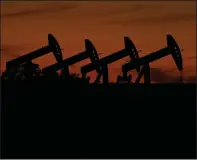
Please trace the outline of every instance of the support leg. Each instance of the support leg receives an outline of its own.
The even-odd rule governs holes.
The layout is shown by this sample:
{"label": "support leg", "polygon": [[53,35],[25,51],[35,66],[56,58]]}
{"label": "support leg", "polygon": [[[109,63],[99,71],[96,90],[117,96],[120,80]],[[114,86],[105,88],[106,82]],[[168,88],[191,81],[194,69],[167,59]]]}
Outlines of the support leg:
{"label": "support leg", "polygon": [[103,65],[103,84],[108,84],[109,83],[108,74],[108,68],[106,64],[104,67]]}
{"label": "support leg", "polygon": [[144,65],[136,80],[135,82],[137,85],[140,81],[143,75],[144,75],[144,83],[146,84],[150,84],[150,68],[149,63],[148,63]]}
{"label": "support leg", "polygon": [[103,74],[103,67],[98,74],[95,81],[93,82],[96,84],[98,84],[100,81],[100,79]]}
{"label": "support leg", "polygon": [[144,73],[144,66],[143,66],[140,73],[139,74],[135,82],[135,84],[138,84],[140,81]]}
{"label": "support leg", "polygon": [[150,63],[144,65],[144,83],[146,84],[150,84],[150,68],[149,64]]}

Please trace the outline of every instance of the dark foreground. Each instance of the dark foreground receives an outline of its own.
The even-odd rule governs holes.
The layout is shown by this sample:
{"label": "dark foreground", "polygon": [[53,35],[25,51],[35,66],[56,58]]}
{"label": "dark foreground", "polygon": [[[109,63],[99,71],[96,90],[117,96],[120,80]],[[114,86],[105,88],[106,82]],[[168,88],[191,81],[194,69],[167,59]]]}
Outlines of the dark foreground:
{"label": "dark foreground", "polygon": [[149,86],[143,85],[134,86],[130,85],[114,85],[104,86],[100,85],[94,86],[80,86],[69,87],[62,84],[44,83],[46,84],[26,84],[3,86],[2,93],[2,106],[1,110],[2,118],[2,158],[186,158],[196,158],[196,84],[184,85],[153,85]]}

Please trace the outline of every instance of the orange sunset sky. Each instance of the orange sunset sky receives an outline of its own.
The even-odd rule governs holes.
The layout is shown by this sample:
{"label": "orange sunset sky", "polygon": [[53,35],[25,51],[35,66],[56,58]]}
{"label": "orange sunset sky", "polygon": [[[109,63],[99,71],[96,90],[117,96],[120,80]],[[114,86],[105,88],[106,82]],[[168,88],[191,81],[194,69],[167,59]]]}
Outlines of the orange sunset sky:
{"label": "orange sunset sky", "polygon": [[[63,55],[64,59],[80,52],[84,51],[85,47],[84,41],[86,38],[90,39],[95,46],[98,52],[101,53],[100,58],[101,58],[124,48],[123,36],[128,36],[133,42],[137,49],[143,50],[138,55],[143,56],[162,48],[166,46],[166,33],[171,33],[179,45],[181,49],[185,49],[182,53],[184,69],[183,73],[185,82],[196,82],[196,1],[158,1],[109,1],[105,2],[93,1],[82,2],[78,1],[73,2],[65,1],[54,2],[50,1],[31,1],[7,2],[3,1],[1,5],[1,72],[5,69],[5,62],[44,46],[48,44],[47,39],[48,33],[52,33],[56,38],[63,49]],[[179,79],[179,73],[171,56],[169,56],[151,63],[151,80],[158,83],[175,82]],[[114,82],[118,74],[121,74],[121,65],[129,61],[128,56],[109,65],[109,79]],[[41,68],[49,65],[55,62],[53,55],[49,54],[37,59],[33,62],[39,63]],[[80,73],[80,67],[90,62],[90,60],[86,60],[70,66],[70,71],[76,73]],[[95,72],[88,73],[93,81],[96,74]],[[135,71],[131,71],[132,75],[135,77]]]}

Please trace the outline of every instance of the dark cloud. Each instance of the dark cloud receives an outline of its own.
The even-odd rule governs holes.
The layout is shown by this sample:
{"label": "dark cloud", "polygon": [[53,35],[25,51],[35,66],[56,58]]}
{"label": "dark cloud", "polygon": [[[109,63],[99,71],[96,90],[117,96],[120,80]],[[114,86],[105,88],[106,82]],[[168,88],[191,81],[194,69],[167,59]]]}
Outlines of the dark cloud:
{"label": "dark cloud", "polygon": [[186,81],[189,83],[196,83],[196,76],[191,76],[187,78]]}
{"label": "dark cloud", "polygon": [[195,56],[189,56],[188,59],[196,59],[197,57]]}
{"label": "dark cloud", "polygon": [[180,77],[176,77],[167,73],[160,69],[156,68],[151,68],[151,81],[157,82],[160,83],[167,83],[171,82],[175,83],[173,82],[178,82],[180,81]]}
{"label": "dark cloud", "polygon": [[114,8],[110,9],[110,6],[108,11],[106,11],[102,12],[104,11],[100,12],[107,15],[110,14],[133,14],[135,11],[135,13],[144,11],[148,11],[151,10],[151,11],[155,10],[159,10],[165,7],[161,6],[163,5],[155,4],[150,5],[148,4],[133,4],[131,3],[126,6],[125,6],[124,2],[122,7],[120,4],[119,8],[113,9]]}
{"label": "dark cloud", "polygon": [[182,76],[182,78],[180,74],[180,76],[176,75],[175,74],[174,76],[172,72],[168,72],[161,69],[155,68],[151,68],[151,81],[153,81],[157,83],[180,83],[181,81],[189,83],[196,83],[196,76]]}
{"label": "dark cloud", "polygon": [[69,5],[54,5],[54,7],[47,7],[47,4],[46,7],[34,9],[32,9],[21,11],[15,12],[4,14],[2,14],[2,16],[7,18],[8,16],[8,18],[11,17],[19,17],[23,16],[38,15],[45,13],[55,12],[62,11],[68,11],[76,8],[77,6],[78,5],[71,4]]}
{"label": "dark cloud", "polygon": [[137,21],[150,22],[163,23],[161,22],[166,23],[171,23],[171,22],[175,23],[181,21],[185,21],[196,20],[196,14],[176,14],[178,15],[174,14],[175,15],[171,14],[169,14],[167,15],[158,17],[142,18],[137,20],[136,18],[136,22]]}
{"label": "dark cloud", "polygon": [[161,16],[155,17],[157,16],[149,17],[145,17],[147,16],[136,18],[129,18],[125,19],[125,18],[121,20],[115,20],[111,21],[112,24],[127,25],[131,25],[131,24],[133,25],[137,23],[144,24],[144,23],[147,24],[147,23],[151,24],[155,24],[159,23],[157,24],[166,23],[176,23],[182,21],[188,21],[192,20],[196,21],[196,14],[168,14],[166,15]]}
{"label": "dark cloud", "polygon": [[[176,71],[177,73],[177,70],[173,69],[174,70],[170,70],[164,71],[163,69],[155,68],[151,68],[150,73],[150,78],[152,82],[159,83],[180,83],[181,81],[181,77],[184,82],[186,81],[186,82],[188,81],[194,83],[195,81],[195,76],[190,77],[186,76],[188,77],[183,77],[182,75],[182,77],[178,75],[176,75],[172,74]],[[138,75],[130,73],[134,76],[133,79],[134,82],[137,77],[137,76]],[[120,68],[113,68],[114,71],[118,69]],[[120,70],[119,75],[122,75],[122,73]],[[144,78],[144,76],[142,76],[141,80],[145,79]],[[133,71],[137,72],[134,70],[133,70]]]}

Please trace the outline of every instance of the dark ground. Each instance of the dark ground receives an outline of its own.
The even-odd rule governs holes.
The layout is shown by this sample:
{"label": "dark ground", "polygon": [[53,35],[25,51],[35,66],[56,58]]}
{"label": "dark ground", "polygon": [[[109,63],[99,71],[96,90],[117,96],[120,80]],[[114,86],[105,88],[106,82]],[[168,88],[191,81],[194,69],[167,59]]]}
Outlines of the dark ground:
{"label": "dark ground", "polygon": [[102,85],[73,86],[63,85],[63,83],[52,83],[13,84],[8,87],[2,86],[2,105],[1,109],[2,137],[2,158],[179,158],[187,159],[196,157],[196,84],[187,84],[149,85],[110,85],[106,86]]}

